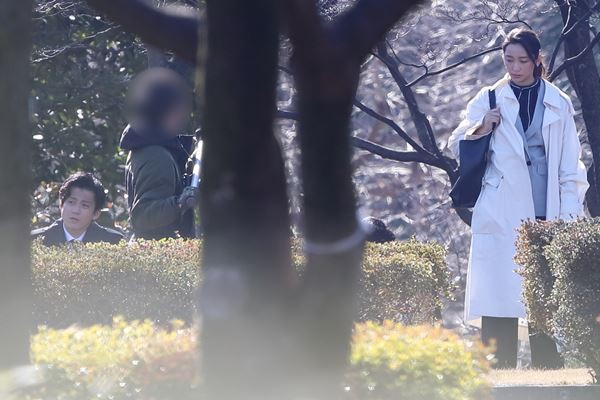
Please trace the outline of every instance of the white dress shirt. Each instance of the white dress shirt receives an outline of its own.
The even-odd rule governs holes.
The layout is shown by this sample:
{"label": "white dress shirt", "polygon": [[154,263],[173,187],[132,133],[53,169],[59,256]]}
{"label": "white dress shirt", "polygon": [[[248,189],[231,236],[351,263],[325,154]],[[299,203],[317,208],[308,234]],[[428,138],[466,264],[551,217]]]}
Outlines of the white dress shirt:
{"label": "white dress shirt", "polygon": [[66,242],[70,242],[75,241],[82,242],[84,238],[87,231],[83,232],[79,237],[73,237],[67,230],[63,223],[63,229],[65,234]]}

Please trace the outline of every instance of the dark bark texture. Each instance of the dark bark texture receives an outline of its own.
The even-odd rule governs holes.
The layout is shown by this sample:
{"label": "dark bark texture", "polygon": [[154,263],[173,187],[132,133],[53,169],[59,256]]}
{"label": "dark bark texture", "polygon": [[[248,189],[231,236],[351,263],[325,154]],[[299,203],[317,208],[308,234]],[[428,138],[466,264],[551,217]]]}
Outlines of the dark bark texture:
{"label": "dark bark texture", "polygon": [[29,130],[28,111],[28,101],[30,76],[28,67],[31,47],[31,24],[32,2],[28,0],[0,1],[0,159],[2,163],[0,174],[0,186],[3,192],[0,198],[0,319],[3,323],[0,341],[0,369],[15,367],[29,363],[29,335],[33,328],[32,315],[32,288],[30,275],[29,208],[31,134]]}
{"label": "dark bark texture", "polygon": [[204,117],[204,148],[201,211],[204,229],[203,273],[204,279],[201,297],[203,324],[202,343],[203,369],[210,398],[269,398],[285,395],[284,377],[290,370],[289,337],[281,323],[285,315],[285,299],[292,289],[293,278],[290,251],[290,226],[284,169],[280,148],[273,134],[277,72],[278,41],[277,0],[240,1],[236,0],[212,0],[207,2],[208,30],[208,53],[206,71],[206,101]]}
{"label": "dark bark texture", "polygon": [[[593,156],[593,164],[588,173],[590,185],[586,198],[588,209],[593,217],[600,215],[600,76],[593,52],[589,52],[567,70],[569,79],[576,91],[581,104],[583,118],[586,126],[587,134]],[[568,2],[561,0],[557,0],[566,29],[574,28],[566,36],[564,40],[565,59],[577,56],[589,45],[592,39],[589,21],[589,6],[584,2]],[[583,18],[583,22],[577,23]]]}
{"label": "dark bark texture", "polygon": [[102,0],[87,0],[88,3],[98,10],[107,14],[116,22],[122,25],[124,29],[140,36],[146,42],[158,48],[173,51],[183,59],[195,64],[198,48],[198,39],[199,19],[196,14],[179,10],[175,11],[167,6],[160,9],[153,7],[149,1],[143,0],[110,1]]}

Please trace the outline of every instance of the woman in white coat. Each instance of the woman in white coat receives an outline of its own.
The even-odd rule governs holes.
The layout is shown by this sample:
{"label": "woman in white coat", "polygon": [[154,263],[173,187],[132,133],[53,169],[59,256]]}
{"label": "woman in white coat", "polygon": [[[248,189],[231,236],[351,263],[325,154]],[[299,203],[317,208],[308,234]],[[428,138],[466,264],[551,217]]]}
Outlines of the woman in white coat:
{"label": "woman in white coat", "polygon": [[[490,87],[483,88],[468,104],[465,118],[451,135],[448,146],[458,159],[460,140],[476,140],[488,134],[492,134],[487,168],[484,175],[481,192],[473,210],[471,246],[465,303],[465,319],[470,320],[482,317],[482,340],[496,339],[497,368],[516,368],[518,319],[527,317],[522,299],[522,279],[515,271],[517,267],[513,261],[517,229],[525,219],[552,220],[556,219],[571,220],[583,214],[583,199],[588,186],[585,169],[580,160],[580,145],[573,117],[574,111],[569,97],[543,78],[544,73],[538,37],[532,30],[514,29],[506,38],[502,47],[507,76]],[[551,339],[541,334],[530,337],[533,366],[545,368],[559,367],[562,362]],[[490,110],[488,90],[495,90],[498,108]]]}

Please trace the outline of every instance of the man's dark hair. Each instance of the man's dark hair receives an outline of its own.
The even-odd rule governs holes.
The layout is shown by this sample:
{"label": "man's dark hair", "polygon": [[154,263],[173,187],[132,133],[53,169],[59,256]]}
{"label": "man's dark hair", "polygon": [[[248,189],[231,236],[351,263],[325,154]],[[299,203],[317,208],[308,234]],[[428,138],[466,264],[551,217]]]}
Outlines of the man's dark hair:
{"label": "man's dark hair", "polygon": [[61,207],[63,206],[65,201],[70,197],[73,188],[78,188],[88,190],[94,193],[95,207],[94,211],[99,211],[104,207],[106,200],[105,190],[101,182],[91,174],[83,172],[77,172],[66,179],[59,190],[59,199]]}

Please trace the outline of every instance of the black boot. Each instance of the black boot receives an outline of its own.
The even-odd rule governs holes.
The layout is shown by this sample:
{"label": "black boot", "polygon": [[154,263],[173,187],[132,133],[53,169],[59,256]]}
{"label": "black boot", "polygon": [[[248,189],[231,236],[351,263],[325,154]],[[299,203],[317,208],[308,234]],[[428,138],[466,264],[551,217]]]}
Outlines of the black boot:
{"label": "black boot", "polygon": [[517,365],[518,341],[518,318],[488,317],[483,316],[482,319],[482,342],[486,345],[490,345],[493,339],[496,345],[496,352],[495,354],[496,362],[492,367],[496,369],[514,369]]}
{"label": "black boot", "polygon": [[529,334],[531,352],[532,368],[539,369],[559,369],[564,368],[564,359],[557,350],[556,344],[552,338],[544,333],[535,330],[530,327],[530,336]]}

